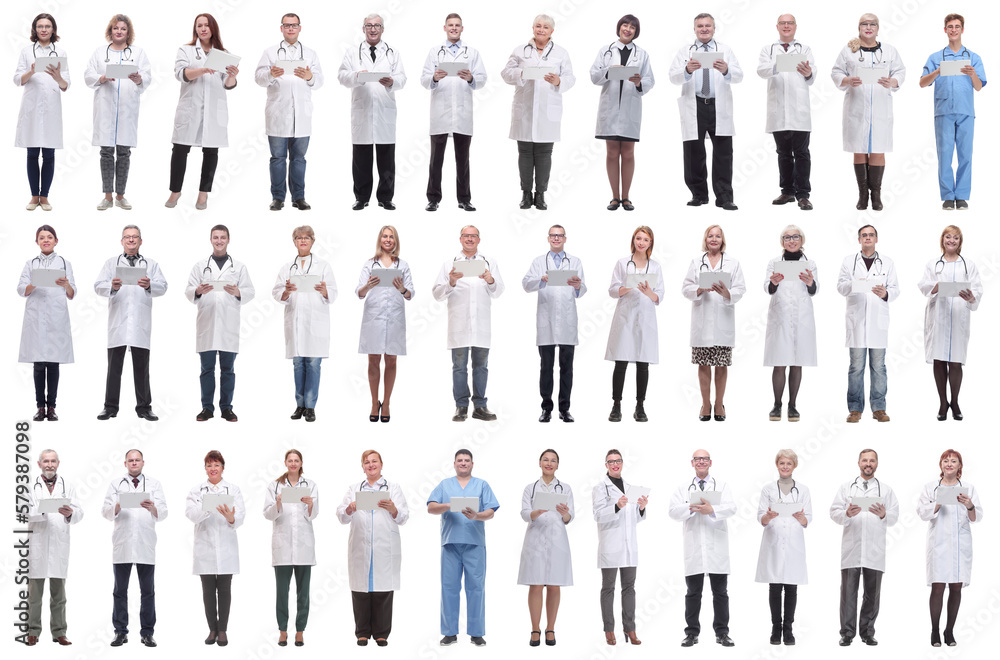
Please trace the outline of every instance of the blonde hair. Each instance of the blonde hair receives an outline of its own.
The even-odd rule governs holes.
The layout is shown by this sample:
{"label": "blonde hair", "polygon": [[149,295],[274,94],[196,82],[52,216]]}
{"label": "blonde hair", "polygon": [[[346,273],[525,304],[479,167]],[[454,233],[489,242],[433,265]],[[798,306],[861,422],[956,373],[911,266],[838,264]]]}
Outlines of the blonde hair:
{"label": "blonde hair", "polygon": [[135,33],[133,25],[129,17],[123,14],[116,14],[109,22],[105,32],[106,40],[111,43],[112,39],[112,28],[119,22],[123,22],[126,24],[128,32],[126,40],[126,45],[131,46],[135,38]]}
{"label": "blonde hair", "polygon": [[647,234],[650,238],[650,244],[646,251],[646,255],[647,259],[651,258],[652,251],[655,243],[655,239],[653,231],[650,227],[643,225],[636,228],[632,235],[629,248],[630,253],[635,251],[634,243],[636,235],[641,232]]}
{"label": "blonde hair", "polygon": [[793,461],[793,467],[798,467],[798,458],[796,453],[791,449],[780,449],[776,455],[775,460],[776,465],[781,458],[787,458]]}
{"label": "blonde hair", "polygon": [[394,258],[398,258],[400,253],[400,243],[398,233],[395,227],[391,225],[385,225],[379,230],[376,245],[374,260],[378,260],[385,254],[381,245],[381,237],[385,230],[387,229],[391,231],[395,242],[393,249],[389,256]]}
{"label": "blonde hair", "polygon": [[718,229],[722,237],[722,243],[720,248],[720,252],[725,252],[726,246],[726,241],[724,232],[721,226],[717,224],[714,224],[707,227],[703,235],[702,250],[707,252],[708,250],[707,238],[712,229]]}
{"label": "blonde hair", "polygon": [[385,464],[379,452],[373,449],[368,450],[364,451],[361,457],[362,465],[363,465],[365,461],[370,455],[374,454],[378,456],[379,462]]}
{"label": "blonde hair", "polygon": [[954,225],[947,225],[942,232],[940,239],[940,247],[943,254],[944,250],[944,236],[949,233],[957,234],[959,237],[959,244],[957,254],[961,254],[962,245],[964,244],[964,237],[960,228]]}
{"label": "blonde hair", "polygon": [[313,241],[315,242],[315,234],[311,226],[307,225],[303,225],[293,229],[292,236],[294,242],[301,233],[307,236]]}

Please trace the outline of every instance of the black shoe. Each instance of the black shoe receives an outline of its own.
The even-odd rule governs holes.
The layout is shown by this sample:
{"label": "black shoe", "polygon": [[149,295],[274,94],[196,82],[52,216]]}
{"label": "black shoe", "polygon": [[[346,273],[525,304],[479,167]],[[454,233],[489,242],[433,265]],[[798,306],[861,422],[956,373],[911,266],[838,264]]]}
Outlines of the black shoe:
{"label": "black shoe", "polygon": [[635,208],[630,199],[626,198],[622,200],[622,206],[625,211],[634,211]]}
{"label": "black shoe", "polygon": [[559,413],[559,417],[563,422],[570,423],[575,422],[575,420],[568,410],[566,411],[562,411]]}
{"label": "black shoe", "polygon": [[472,417],[479,420],[484,421],[493,421],[497,419],[497,415],[490,411],[487,407],[483,406],[484,407],[476,407],[473,412]]}
{"label": "black shoe", "polygon": [[864,635],[861,639],[865,644],[870,646],[874,646],[878,645],[878,641],[872,636],[864,637]]}
{"label": "black shoe", "polygon": [[45,421],[46,417],[45,407],[38,407],[36,413],[32,419],[34,422],[38,422]]}
{"label": "black shoe", "polygon": [[942,209],[947,211],[951,210],[955,210],[956,206],[955,200],[944,200],[942,204]]}
{"label": "black shoe", "polygon": [[146,646],[151,648],[158,646],[152,635],[141,635],[141,643]]}
{"label": "black shoe", "polygon": [[639,401],[636,406],[633,416],[634,420],[638,422],[647,422],[648,418],[644,411],[643,402]]}
{"label": "black shoe", "polygon": [[128,639],[126,633],[117,633],[114,638],[110,645],[113,647],[118,647],[126,643],[128,643]]}
{"label": "black shoe", "polygon": [[465,211],[470,212],[475,212],[476,208],[469,202],[458,202],[458,208]]}
{"label": "black shoe", "polygon": [[796,201],[795,195],[782,193],[776,198],[772,201],[772,205],[783,205],[792,202]]}
{"label": "black shoe", "polygon": [[470,636],[470,642],[478,647],[482,647],[486,645],[485,639],[481,636]]}
{"label": "black shoe", "polygon": [[615,211],[619,208],[621,204],[621,200],[618,198],[612,198],[610,202],[607,206],[607,210],[611,211]]}
{"label": "black shoe", "polygon": [[140,412],[136,412],[138,417],[152,422],[158,421],[159,418],[149,410]]}
{"label": "black shoe", "polygon": [[[545,643],[548,646],[556,646],[556,641],[553,629],[545,631],[546,636]],[[547,635],[550,633],[553,635],[552,639],[548,639]]]}
{"label": "black shoe", "polygon": [[782,640],[784,645],[795,645],[796,641],[790,627],[783,627],[782,634]]}
{"label": "black shoe", "polygon": [[960,200],[955,200],[956,210],[968,210],[969,206],[967,201],[959,199]]}
{"label": "black shoe", "polygon": [[931,634],[931,647],[940,647],[941,645],[940,633],[936,630],[933,630]]}
{"label": "black shoe", "polygon": [[284,205],[284,201],[276,199],[273,199],[269,206],[269,210],[274,211],[281,211]]}
{"label": "black shoe", "polygon": [[724,647],[732,647],[736,645],[729,636],[728,634],[723,634],[721,635],[717,635],[716,642]]}
{"label": "black shoe", "polygon": [[388,641],[385,639],[376,639],[376,642],[377,646],[382,647],[388,646]]}
{"label": "black shoe", "polygon": [[381,401],[378,401],[378,408],[375,414],[369,414],[369,422],[373,423],[377,423],[379,421],[379,417],[382,405]]}
{"label": "black shoe", "polygon": [[957,646],[957,642],[952,631],[945,629],[943,632],[944,645],[951,647]]}
{"label": "black shoe", "polygon": [[804,211],[813,210],[813,206],[808,198],[798,198],[798,205],[799,209]]}
{"label": "black shoe", "polygon": [[731,211],[738,210],[738,206],[731,201],[727,201],[722,203],[717,203],[716,205],[724,210]]}
{"label": "black shoe", "polygon": [[382,201],[378,202],[378,206],[386,210],[391,211],[396,210],[396,205],[391,201],[380,202]]}
{"label": "black shoe", "polygon": [[531,191],[522,191],[522,198],[519,204],[519,208],[523,210],[531,208],[533,203],[533,197]]}
{"label": "black shoe", "polygon": [[437,211],[439,206],[438,202],[428,202],[426,206],[425,205],[425,210],[429,212],[433,212]]}
{"label": "black shoe", "polygon": [[769,641],[771,645],[781,645],[781,638],[782,626],[780,622],[778,623],[772,623],[772,629]]}
{"label": "black shoe", "polygon": [[59,420],[58,416],[56,413],[54,406],[48,406],[46,413],[46,420],[54,422]]}
{"label": "black shoe", "polygon": [[714,417],[715,421],[720,422],[722,422],[726,420],[725,408],[723,404],[722,409],[723,407],[723,412],[721,415],[716,412],[714,413]]}
{"label": "black shoe", "polygon": [[305,410],[305,407],[298,406],[290,417],[290,419],[295,420],[301,419]]}
{"label": "black shoe", "polygon": [[612,409],[609,415],[608,421],[613,422],[621,422],[622,420],[621,407],[619,402],[614,402]]}
{"label": "black shoe", "polygon": [[457,635],[445,635],[440,641],[440,646],[449,646],[457,642]]}
{"label": "black shoe", "polygon": [[839,641],[839,646],[845,647],[852,645],[852,637],[846,635],[842,635]]}
{"label": "black shoe", "polygon": [[696,207],[707,204],[709,200],[705,199],[693,198],[686,203],[687,206]]}
{"label": "black shoe", "polygon": [[541,210],[547,210],[547,205],[544,198],[544,192],[536,191],[534,194],[533,203],[536,209]]}
{"label": "black shoe", "polygon": [[301,211],[310,210],[312,206],[303,198],[299,198],[301,199],[293,200],[292,205],[295,209],[296,208]]}
{"label": "black shoe", "polygon": [[352,210],[357,211],[363,210],[365,208],[370,204],[366,201],[364,202],[360,200],[356,200],[352,206]]}
{"label": "black shoe", "polygon": [[299,647],[305,646],[304,645],[304,641],[302,640],[295,640],[294,642],[294,646]]}
{"label": "black shoe", "polygon": [[698,635],[688,634],[681,643],[681,647],[690,647],[698,643]]}
{"label": "black shoe", "polygon": [[542,423],[547,423],[551,421],[551,411],[547,410],[543,410],[541,414],[537,420]]}
{"label": "black shoe", "polygon": [[782,417],[782,406],[780,403],[776,403],[769,413],[769,421],[781,421]]}
{"label": "black shoe", "polygon": [[[462,422],[466,421],[468,414],[468,406],[459,406],[455,408],[455,412],[452,418],[452,421],[457,422]],[[448,636],[451,637],[456,637],[454,636]]]}
{"label": "black shoe", "polygon": [[217,644],[219,647],[223,647],[227,646],[229,642],[228,640],[227,631],[219,631],[217,634]]}
{"label": "black shoe", "polygon": [[103,421],[117,416],[117,410],[112,410],[108,408],[105,408],[98,414],[97,419]]}
{"label": "black shoe", "polygon": [[964,417],[960,409],[958,409],[956,404],[953,401],[950,405],[953,420],[958,421],[962,421]]}
{"label": "black shoe", "polygon": [[541,642],[540,638],[541,636],[541,631],[537,630],[531,631],[531,635],[539,635],[539,639],[535,640],[529,638],[529,646],[536,647],[540,646]]}
{"label": "black shoe", "polygon": [[711,409],[710,407],[710,411],[709,414],[701,414],[699,411],[699,421],[705,422],[710,421],[712,420]]}
{"label": "black shoe", "polygon": [[227,408],[222,410],[221,415],[222,419],[228,422],[234,422],[238,421],[238,417],[231,408]]}
{"label": "black shoe", "polygon": [[367,646],[369,641],[368,638],[358,638],[357,641],[357,645],[360,646]]}
{"label": "black shoe", "polygon": [[214,413],[212,409],[204,408],[200,412],[196,417],[196,421],[206,421],[214,417]]}
{"label": "black shoe", "polygon": [[303,416],[306,422],[316,422],[315,408],[304,408],[303,412]]}
{"label": "black shoe", "polygon": [[216,631],[210,631],[208,636],[203,642],[207,645],[212,645],[216,643],[218,635]]}

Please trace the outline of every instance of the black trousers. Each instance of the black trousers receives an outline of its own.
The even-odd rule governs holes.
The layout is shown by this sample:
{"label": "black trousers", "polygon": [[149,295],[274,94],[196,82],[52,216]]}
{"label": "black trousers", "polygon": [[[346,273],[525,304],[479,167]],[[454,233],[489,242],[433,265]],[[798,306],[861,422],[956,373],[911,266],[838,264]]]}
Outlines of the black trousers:
{"label": "black trousers", "polygon": [[806,131],[777,131],[773,133],[778,158],[779,182],[782,194],[793,195],[797,198],[808,198],[811,190],[810,181],[811,162],[809,148],[810,132]]}
{"label": "black trousers", "polygon": [[[729,634],[729,599],[727,590],[728,574],[709,574],[711,589],[713,596],[713,609],[714,613],[713,628],[716,636]],[[685,597],[685,634],[698,636],[701,628],[699,618],[701,606],[705,574],[696,574],[685,577],[687,589]]]}
{"label": "black trousers", "polygon": [[[456,192],[458,201],[464,203],[471,203],[470,174],[469,155],[472,136],[454,132],[453,137],[456,165]],[[431,149],[431,155],[429,167],[429,176],[426,195],[428,201],[438,203],[442,198],[442,171],[448,138],[448,134],[430,135]]]}
{"label": "black trousers", "polygon": [[873,637],[875,632],[874,624],[879,612],[880,600],[880,589],[883,572],[875,569],[856,567],[858,568],[841,569],[840,613],[841,628],[840,633],[842,637],[853,638],[856,634],[858,622],[857,615],[857,598],[859,587],[859,583],[863,582],[863,593],[860,617],[860,633],[862,638]]}
{"label": "black trousers", "polygon": [[[568,412],[570,408],[570,402],[573,380],[573,364],[575,345],[559,345],[559,366],[560,376],[559,383],[558,406],[559,412]],[[554,387],[554,369],[556,345],[543,345],[538,347],[539,354],[541,359],[539,384],[543,410],[551,412],[553,408],[552,394]]]}
{"label": "black trousers", "polygon": [[[190,145],[173,144],[170,167],[170,173],[169,190],[173,193],[181,192],[183,182],[186,170],[187,157],[191,149]],[[211,192],[219,157],[219,148],[202,147],[203,156],[199,187],[199,191],[206,192]]]}
{"label": "black trousers", "polygon": [[[630,362],[616,360],[613,375],[613,379],[612,383],[613,387],[613,401],[620,402],[622,398],[627,367]],[[641,403],[645,400],[648,382],[648,362],[636,362],[636,400]]]}
{"label": "black trousers", "polygon": [[733,136],[716,136],[716,107],[713,99],[710,104],[696,97],[698,139],[683,141],[684,169],[685,182],[695,199],[709,201],[708,189],[707,154],[703,138],[707,133],[713,144],[712,183],[717,205],[733,201],[732,177],[733,173]]}
{"label": "black trousers", "polygon": [[374,157],[377,162],[379,181],[376,193],[377,202],[387,202],[392,201],[394,194],[395,164],[395,144],[354,144],[352,152],[352,172],[354,185],[353,190],[356,201],[366,202],[370,200],[373,188],[373,145],[374,147]]}
{"label": "black trousers", "polygon": [[518,165],[521,191],[531,193],[533,185],[535,191],[544,193],[547,189],[551,171],[552,159],[552,154],[554,143],[538,143],[527,141],[517,141],[518,151]]}
{"label": "black trousers", "polygon": [[[33,365],[33,379],[35,388],[36,404],[36,408],[51,407],[55,408],[60,373],[59,368],[59,363],[53,362],[35,362]],[[47,385],[47,396],[46,393],[46,383]]]}
{"label": "black trousers", "polygon": [[387,639],[391,631],[393,597],[394,591],[380,592],[358,592],[352,591],[352,601],[356,626],[355,634],[357,638]]}
{"label": "black trousers", "polygon": [[[140,622],[141,626],[140,635],[152,637],[156,621],[154,579],[155,566],[151,564],[134,564],[139,581],[141,598],[140,605]],[[127,634],[129,618],[128,605],[128,588],[133,564],[129,563],[113,564],[114,579],[113,602],[113,626],[116,634]]]}
{"label": "black trousers", "polygon": [[231,585],[233,575],[200,575],[201,581],[204,607],[209,630],[215,632],[227,632],[232,599]]}
{"label": "black trousers", "polygon": [[121,380],[126,349],[130,349],[132,353],[132,363],[136,403],[135,409],[137,413],[151,412],[151,396],[149,380],[149,349],[134,347],[118,346],[108,349],[108,366],[104,407],[110,411],[117,412],[119,407]]}

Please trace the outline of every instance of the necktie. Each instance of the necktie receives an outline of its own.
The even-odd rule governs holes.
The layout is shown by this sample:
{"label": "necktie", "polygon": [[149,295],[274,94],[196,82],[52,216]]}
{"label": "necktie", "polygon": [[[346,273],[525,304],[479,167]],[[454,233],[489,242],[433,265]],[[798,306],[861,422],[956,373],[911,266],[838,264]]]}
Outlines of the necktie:
{"label": "necktie", "polygon": [[554,263],[555,267],[557,270],[560,268],[562,259],[562,253],[557,253],[554,257]]}
{"label": "necktie", "polygon": [[787,52],[789,47],[789,44],[785,43],[782,43],[782,45],[784,49],[785,52]]}
{"label": "necktie", "polygon": [[136,263],[138,255],[126,255],[126,258],[131,266],[134,267]]}
{"label": "necktie", "polygon": [[863,484],[863,490],[866,492],[868,489],[868,483],[866,480]]}
{"label": "necktie", "polygon": [[376,60],[376,46],[372,45],[371,47],[370,45],[371,58],[374,63]]}
{"label": "necktie", "polygon": [[139,481],[137,477],[133,477],[132,480],[134,487],[137,488],[138,486]]}
{"label": "necktie", "polygon": [[700,480],[699,483],[700,488],[703,492],[705,490],[704,486],[705,482],[705,480]]}
{"label": "necktie", "polygon": [[[703,97],[708,98],[710,95],[710,68],[706,66],[703,70],[703,75],[701,91]],[[703,50],[708,51],[709,44],[705,43],[707,44],[703,44]]]}

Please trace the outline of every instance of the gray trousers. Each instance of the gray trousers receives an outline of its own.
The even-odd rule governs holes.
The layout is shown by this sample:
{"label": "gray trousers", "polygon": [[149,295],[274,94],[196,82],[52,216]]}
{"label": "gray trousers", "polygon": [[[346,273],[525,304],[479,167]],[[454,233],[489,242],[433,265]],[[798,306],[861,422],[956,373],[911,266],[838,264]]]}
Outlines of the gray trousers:
{"label": "gray trousers", "polygon": [[842,637],[854,638],[858,627],[857,599],[860,581],[864,584],[860,618],[860,634],[862,638],[869,638],[874,636],[875,631],[874,624],[879,612],[880,600],[880,589],[883,572],[875,569],[855,567],[841,570],[840,611],[841,628],[840,633]]}
{"label": "gray trousers", "polygon": [[[66,611],[65,579],[59,578],[48,578],[51,590],[50,599],[50,629],[53,640],[67,634]],[[40,637],[42,629],[41,620],[41,615],[45,584],[45,578],[29,579],[29,609],[28,636]]]}
{"label": "gray trousers", "polygon": [[521,191],[531,193],[533,181],[535,192],[546,192],[549,179],[552,161],[552,154],[554,143],[539,143],[527,141],[517,141],[518,149],[518,163]]}
{"label": "gray trousers", "polygon": [[[103,190],[105,194],[114,192],[120,195],[124,194],[128,177],[130,162],[130,146],[117,145],[116,147],[100,147],[100,162]],[[117,153],[117,162],[115,157]]]}
{"label": "gray trousers", "polygon": [[634,614],[635,610],[635,594],[634,585],[637,571],[636,567],[622,567],[620,568],[602,568],[602,586],[600,600],[604,632],[613,632],[615,623],[613,606],[617,572],[620,571],[622,584],[621,593],[623,631],[627,633],[635,630]]}

